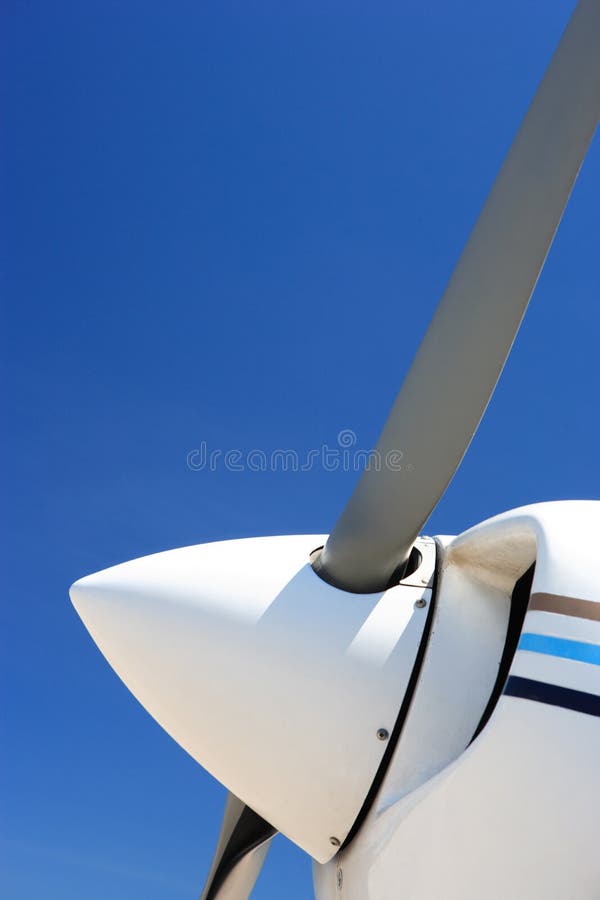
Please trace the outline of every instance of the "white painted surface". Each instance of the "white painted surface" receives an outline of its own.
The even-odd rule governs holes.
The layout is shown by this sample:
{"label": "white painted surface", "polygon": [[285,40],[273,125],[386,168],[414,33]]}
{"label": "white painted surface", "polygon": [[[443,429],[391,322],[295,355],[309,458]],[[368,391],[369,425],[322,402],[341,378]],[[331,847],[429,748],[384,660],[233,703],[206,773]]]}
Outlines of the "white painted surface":
{"label": "white painted surface", "polygon": [[455,560],[487,580],[494,575],[500,580],[508,580],[525,567],[534,554],[537,560],[533,591],[551,593],[584,599],[599,600],[597,587],[600,583],[600,503],[586,500],[542,503],[519,508],[499,515],[463,533],[451,543],[451,553]]}
{"label": "white painted surface", "polygon": [[[318,900],[504,900],[593,900],[600,895],[600,856],[598,852],[599,736],[598,719],[514,698],[503,698],[494,718],[494,725],[458,761],[427,784],[372,822],[370,836],[324,867],[315,866],[315,886]],[[343,870],[343,889],[337,892],[335,881],[337,865]]]}
{"label": "white painted surface", "polygon": [[523,631],[539,634],[564,638],[579,641],[585,641],[600,644],[600,621],[592,621],[556,613],[534,610],[527,613]]}
{"label": "white painted surface", "polygon": [[[470,747],[433,776],[403,794],[399,779],[409,766],[405,755],[419,750],[407,731],[400,739],[389,774],[362,829],[350,846],[325,866],[313,866],[317,900],[507,900],[593,900],[600,897],[600,855],[597,848],[600,831],[600,717],[526,699],[503,695],[484,731]],[[490,589],[507,592],[533,559],[537,560],[532,591],[600,602],[600,502],[563,502],[529,506],[492,519],[447,542],[438,605],[455,606],[455,589],[461,592],[461,576],[480,584],[465,600],[472,606],[486,601]],[[600,667],[531,651],[518,651],[510,673],[600,695]],[[598,622],[535,610],[526,617],[526,631],[537,621],[556,637],[598,642]],[[419,705],[433,707],[434,686],[422,679],[410,711],[418,725]],[[440,749],[421,742],[422,772]],[[461,717],[465,699],[457,692],[449,710]],[[451,680],[454,655],[448,654],[446,671]],[[342,890],[337,887],[337,870],[341,870]],[[454,729],[449,724],[442,733],[452,736]]]}
{"label": "white painted surface", "polygon": [[566,659],[555,656],[521,650],[516,653],[511,673],[513,675],[577,690],[600,695],[600,667],[576,660]]}
{"label": "white painted surface", "polygon": [[[104,655],[135,696],[180,745],[236,795],[315,858],[325,862],[336,850],[329,837],[344,840],[363,803],[387,745],[376,737],[377,728],[393,729],[417,652],[428,610],[415,608],[415,600],[431,595],[427,586],[400,585],[378,595],[355,595],[342,592],[320,580],[309,565],[309,553],[323,542],[323,536],[292,536],[222,542],[170,551],[116,566],[77,582],[70,591],[75,607]],[[417,581],[430,582],[431,566],[424,562]]]}
{"label": "white painted surface", "polygon": [[510,594],[502,591],[493,585],[483,585],[458,566],[450,564],[446,555],[446,562],[442,567],[432,628],[420,675],[400,741],[377,801],[378,808],[384,808],[425,782],[455,759],[468,746],[492,691],[504,646],[510,606]]}

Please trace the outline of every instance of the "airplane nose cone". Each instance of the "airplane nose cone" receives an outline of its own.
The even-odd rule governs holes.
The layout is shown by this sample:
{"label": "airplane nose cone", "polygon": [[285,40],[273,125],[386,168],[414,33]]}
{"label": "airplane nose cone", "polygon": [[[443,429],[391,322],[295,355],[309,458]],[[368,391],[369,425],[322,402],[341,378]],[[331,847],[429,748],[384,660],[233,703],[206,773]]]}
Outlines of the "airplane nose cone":
{"label": "airplane nose cone", "polygon": [[254,810],[321,862],[335,853],[332,836],[342,841],[354,823],[380,764],[386,744],[376,738],[379,729],[393,730],[421,637],[427,613],[413,605],[427,589],[399,586],[383,594],[355,595],[342,592],[321,580],[310,567],[309,553],[324,542],[323,536],[297,536],[220,542],[161,553],[119,565],[75,582],[70,592],[74,606],[104,656],[139,701],[187,752]]}

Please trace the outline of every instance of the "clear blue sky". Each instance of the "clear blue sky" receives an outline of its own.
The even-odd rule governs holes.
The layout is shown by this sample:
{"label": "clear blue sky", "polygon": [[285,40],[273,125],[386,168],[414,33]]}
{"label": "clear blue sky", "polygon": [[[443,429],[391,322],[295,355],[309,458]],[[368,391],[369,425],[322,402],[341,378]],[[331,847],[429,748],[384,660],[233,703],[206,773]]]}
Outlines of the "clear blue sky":
{"label": "clear blue sky", "polygon": [[[0,894],[8,900],[183,900],[199,893],[219,825],[224,793],[153,721],[109,669],[71,608],[66,589],[74,579],[122,560],[181,545],[246,535],[328,531],[357,477],[345,472],[190,472],[185,456],[204,439],[211,448],[308,448],[334,442],[341,428],[352,428],[365,449],[372,445],[499,164],[574,4],[571,0],[509,0],[491,5],[474,2],[308,2],[148,2],[7,0],[2,10],[2,332],[4,528],[0,671],[2,696]],[[503,509],[542,499],[599,497],[598,414],[600,144],[595,142],[497,393],[461,470],[428,525],[427,533],[452,533]],[[254,895],[259,900],[311,897],[309,860],[280,837]]]}

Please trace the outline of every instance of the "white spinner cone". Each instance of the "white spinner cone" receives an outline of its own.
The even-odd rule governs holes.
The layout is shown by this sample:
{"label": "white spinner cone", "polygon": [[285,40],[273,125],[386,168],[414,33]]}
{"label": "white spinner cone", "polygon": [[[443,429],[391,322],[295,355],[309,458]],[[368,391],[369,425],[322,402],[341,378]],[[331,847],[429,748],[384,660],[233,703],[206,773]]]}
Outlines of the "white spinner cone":
{"label": "white spinner cone", "polygon": [[325,540],[318,536],[294,536],[221,542],[165,552],[119,565],[78,581],[71,588],[72,602],[103,654],[134,695],[183,748],[247,804],[321,862],[337,851],[334,838],[342,842],[358,815],[387,745],[377,737],[378,728],[392,731],[413,666],[428,610],[414,606],[416,599],[430,594],[426,586],[397,586],[382,594],[356,595],[342,592],[321,580],[310,567],[309,553]]}

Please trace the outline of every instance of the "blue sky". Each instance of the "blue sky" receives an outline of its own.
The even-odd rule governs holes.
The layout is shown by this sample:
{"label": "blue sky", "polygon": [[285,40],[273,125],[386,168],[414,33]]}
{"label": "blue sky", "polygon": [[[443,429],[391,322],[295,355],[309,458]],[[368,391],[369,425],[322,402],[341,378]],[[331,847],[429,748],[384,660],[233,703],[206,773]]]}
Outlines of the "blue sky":
{"label": "blue sky", "polygon": [[[202,885],[220,820],[224,791],[157,726],[125,689],[96,650],[68,601],[67,586],[84,574],[136,556],[182,545],[247,535],[328,531],[357,478],[352,472],[192,472],[185,459],[204,440],[210,448],[309,451],[350,427],[362,448],[372,446],[450,272],[571,9],[573,2],[440,3],[277,2],[146,2],[9,2],[2,10],[2,246],[3,516],[0,682],[2,692],[0,894],[8,898],[155,900],[195,897]],[[461,469],[427,526],[427,533],[454,533],[503,509],[543,499],[599,497],[598,351],[600,144],[595,140],[499,388]],[[260,899],[311,897],[309,860],[280,837],[253,896]]]}

